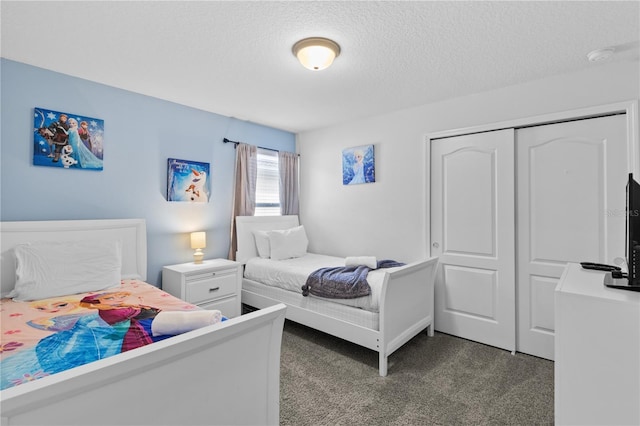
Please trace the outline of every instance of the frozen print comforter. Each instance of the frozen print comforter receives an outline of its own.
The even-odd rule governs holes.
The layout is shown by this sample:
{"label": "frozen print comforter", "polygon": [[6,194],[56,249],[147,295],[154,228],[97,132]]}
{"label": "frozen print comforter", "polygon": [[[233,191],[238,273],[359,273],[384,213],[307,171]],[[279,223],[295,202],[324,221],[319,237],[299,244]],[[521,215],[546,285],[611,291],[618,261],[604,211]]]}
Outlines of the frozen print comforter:
{"label": "frozen print comforter", "polygon": [[151,330],[151,325],[156,315],[163,310],[170,311],[185,311],[201,309],[196,306],[181,300],[147,283],[136,280],[123,280],[119,288],[111,289],[97,293],[84,293],[29,302],[18,302],[8,299],[2,299],[1,310],[0,369],[1,374],[0,389],[4,389],[34,380],[133,349],[170,337],[166,335],[153,337]]}

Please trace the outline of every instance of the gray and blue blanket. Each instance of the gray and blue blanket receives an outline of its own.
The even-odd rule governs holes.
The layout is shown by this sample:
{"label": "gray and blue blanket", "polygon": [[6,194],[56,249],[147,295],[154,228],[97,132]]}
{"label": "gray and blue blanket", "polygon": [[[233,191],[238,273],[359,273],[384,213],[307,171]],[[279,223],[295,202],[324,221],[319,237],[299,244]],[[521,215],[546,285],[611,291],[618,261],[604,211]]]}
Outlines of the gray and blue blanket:
{"label": "gray and blue blanket", "polygon": [[[371,289],[367,281],[367,277],[368,273],[371,269],[363,265],[356,266],[334,267],[321,268],[311,273],[302,287],[302,292],[303,296],[307,296],[311,294],[319,297],[348,299],[361,297],[371,295]],[[401,266],[405,264],[390,260],[381,260],[377,262],[377,268],[387,268]]]}

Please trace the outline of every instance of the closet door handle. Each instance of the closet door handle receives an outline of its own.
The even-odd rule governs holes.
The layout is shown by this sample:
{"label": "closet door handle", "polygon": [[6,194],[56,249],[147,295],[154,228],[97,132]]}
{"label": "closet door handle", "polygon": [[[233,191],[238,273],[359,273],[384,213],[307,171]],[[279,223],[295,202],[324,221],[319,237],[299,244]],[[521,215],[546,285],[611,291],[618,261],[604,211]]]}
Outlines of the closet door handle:
{"label": "closet door handle", "polygon": [[433,247],[437,249],[438,247],[439,249],[439,244],[438,242],[434,242],[432,245]]}

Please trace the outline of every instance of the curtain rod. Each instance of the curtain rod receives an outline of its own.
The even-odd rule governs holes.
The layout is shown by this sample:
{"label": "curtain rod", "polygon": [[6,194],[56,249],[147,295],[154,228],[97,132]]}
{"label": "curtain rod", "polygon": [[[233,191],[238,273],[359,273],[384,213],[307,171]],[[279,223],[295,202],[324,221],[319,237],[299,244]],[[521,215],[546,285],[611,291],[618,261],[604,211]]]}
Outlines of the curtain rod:
{"label": "curtain rod", "polygon": [[[242,142],[234,141],[230,140],[225,137],[223,140],[223,143],[233,143],[234,145],[234,149],[237,148],[237,145]],[[274,149],[257,146],[257,148],[268,150],[272,151],[279,152],[278,150]]]}
{"label": "curtain rod", "polygon": [[[234,145],[234,149],[237,148],[237,145],[242,142],[234,141],[230,140],[225,137],[224,139],[223,137],[223,143],[233,143]],[[275,149],[258,146],[256,147],[258,148],[276,152],[280,152],[280,151]],[[299,157],[299,154],[298,155]]]}

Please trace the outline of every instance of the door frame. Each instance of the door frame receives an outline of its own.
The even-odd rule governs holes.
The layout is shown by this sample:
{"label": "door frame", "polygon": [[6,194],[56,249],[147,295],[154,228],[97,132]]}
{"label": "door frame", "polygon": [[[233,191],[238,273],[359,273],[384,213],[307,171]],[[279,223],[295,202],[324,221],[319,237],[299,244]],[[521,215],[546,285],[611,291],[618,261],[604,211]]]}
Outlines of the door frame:
{"label": "door frame", "polygon": [[569,110],[541,115],[487,124],[431,133],[425,135],[425,168],[424,179],[425,189],[424,206],[425,212],[423,225],[425,230],[424,243],[428,257],[432,256],[431,245],[431,231],[430,227],[431,203],[431,141],[437,139],[512,128],[516,130],[520,128],[596,117],[617,114],[626,114],[626,125],[628,138],[627,147],[628,152],[627,167],[634,175],[640,175],[640,140],[638,124],[638,99],[590,107]]}

